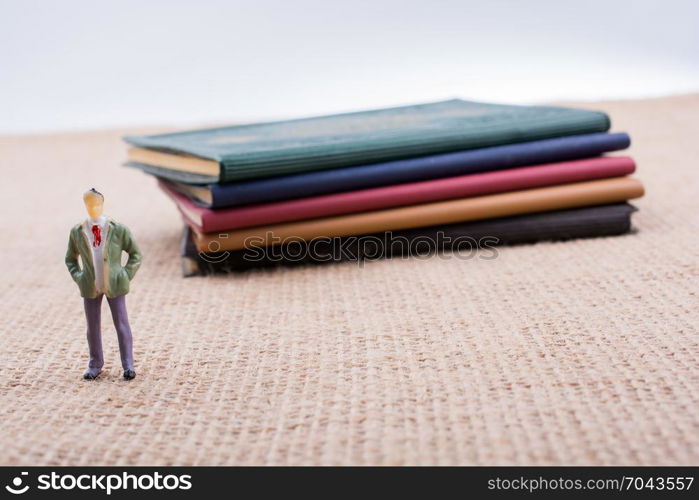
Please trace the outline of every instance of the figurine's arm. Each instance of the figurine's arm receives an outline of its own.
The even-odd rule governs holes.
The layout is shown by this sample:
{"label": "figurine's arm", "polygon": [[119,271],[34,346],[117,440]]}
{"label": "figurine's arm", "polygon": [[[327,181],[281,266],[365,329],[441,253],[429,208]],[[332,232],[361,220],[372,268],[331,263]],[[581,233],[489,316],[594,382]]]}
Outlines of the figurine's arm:
{"label": "figurine's arm", "polygon": [[126,264],[124,267],[128,275],[130,280],[134,277],[142,262],[142,256],[139,248],[129,229],[124,226],[124,232],[123,249],[129,256]]}
{"label": "figurine's arm", "polygon": [[77,281],[78,275],[81,271],[78,261],[78,251],[71,232],[71,234],[69,237],[68,246],[65,258],[65,263],[67,267],[69,272],[74,280]]}

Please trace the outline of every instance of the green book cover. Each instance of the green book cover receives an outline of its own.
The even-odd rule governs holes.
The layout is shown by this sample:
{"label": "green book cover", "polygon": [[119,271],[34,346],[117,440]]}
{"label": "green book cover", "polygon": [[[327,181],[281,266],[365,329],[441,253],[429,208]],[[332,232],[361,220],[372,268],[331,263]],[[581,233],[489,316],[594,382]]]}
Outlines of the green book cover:
{"label": "green book cover", "polygon": [[220,182],[224,182],[375,163],[399,159],[564,136],[608,131],[610,124],[608,116],[601,112],[550,106],[521,106],[483,103],[458,100],[282,121],[249,124],[155,135],[125,137],[126,141],[134,147],[129,154],[130,161],[210,176]]}

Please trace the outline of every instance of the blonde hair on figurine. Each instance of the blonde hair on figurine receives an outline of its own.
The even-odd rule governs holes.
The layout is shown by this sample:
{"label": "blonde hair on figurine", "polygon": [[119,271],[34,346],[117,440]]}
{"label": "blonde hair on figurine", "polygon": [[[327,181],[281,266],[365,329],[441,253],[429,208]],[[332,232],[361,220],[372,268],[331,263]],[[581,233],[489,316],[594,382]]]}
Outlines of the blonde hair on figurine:
{"label": "blonde hair on figurine", "polygon": [[103,214],[104,197],[102,194],[93,188],[85,192],[83,196],[83,200],[88,214],[90,218],[94,220],[99,218]]}
{"label": "blonde hair on figurine", "polygon": [[84,201],[88,201],[86,200],[91,197],[95,197],[95,196],[100,198],[103,203],[104,199],[104,198],[103,194],[98,191],[94,188],[92,188],[90,189],[84,193],[83,198]]}

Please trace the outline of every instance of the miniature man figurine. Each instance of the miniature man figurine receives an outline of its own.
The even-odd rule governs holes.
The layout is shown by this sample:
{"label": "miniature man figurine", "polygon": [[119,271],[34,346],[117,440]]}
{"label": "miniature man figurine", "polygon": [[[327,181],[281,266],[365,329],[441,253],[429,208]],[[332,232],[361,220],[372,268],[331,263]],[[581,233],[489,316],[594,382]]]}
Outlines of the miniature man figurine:
{"label": "miniature man figurine", "polygon": [[[87,324],[87,337],[90,357],[88,367],[83,376],[87,381],[98,377],[104,364],[101,337],[101,305],[103,296],[106,294],[112,317],[117,333],[124,379],[131,381],[135,376],[132,348],[132,335],[126,310],[125,297],[129,290],[129,285],[141,263],[142,257],[139,249],[131,233],[127,227],[108,218],[103,215],[104,196],[93,188],[84,193],[83,200],[87,210],[88,218],[71,229],[65,261],[68,270],[79,288],[84,301],[84,307]],[[128,262],[122,267],[121,260],[122,250],[128,254]],[[80,255],[82,267],[77,262]]]}

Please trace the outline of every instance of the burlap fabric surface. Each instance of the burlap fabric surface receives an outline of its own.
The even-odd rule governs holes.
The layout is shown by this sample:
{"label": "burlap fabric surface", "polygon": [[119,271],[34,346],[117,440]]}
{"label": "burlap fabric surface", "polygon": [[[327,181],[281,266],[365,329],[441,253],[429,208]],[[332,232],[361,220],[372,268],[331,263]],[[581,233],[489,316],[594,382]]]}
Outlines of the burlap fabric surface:
{"label": "burlap fabric surface", "polygon": [[[699,95],[654,100],[590,105],[610,112],[616,130],[628,130],[647,193],[635,218],[636,234],[613,238],[502,248],[496,260],[416,259],[312,267],[190,279],[181,279],[177,246],[181,228],[177,212],[148,176],[119,166],[125,151],[117,131],[0,138],[0,154],[3,170],[0,316],[2,339],[0,366],[1,464],[696,464],[699,460],[699,306],[697,284],[699,280]],[[81,380],[87,357],[82,301],[62,262],[70,226],[84,217],[81,193],[92,185],[106,194],[106,212],[131,227],[144,252],[144,263],[126,300],[134,333],[137,379],[122,381],[116,337],[106,304],[103,309],[105,372],[96,383]]]}

